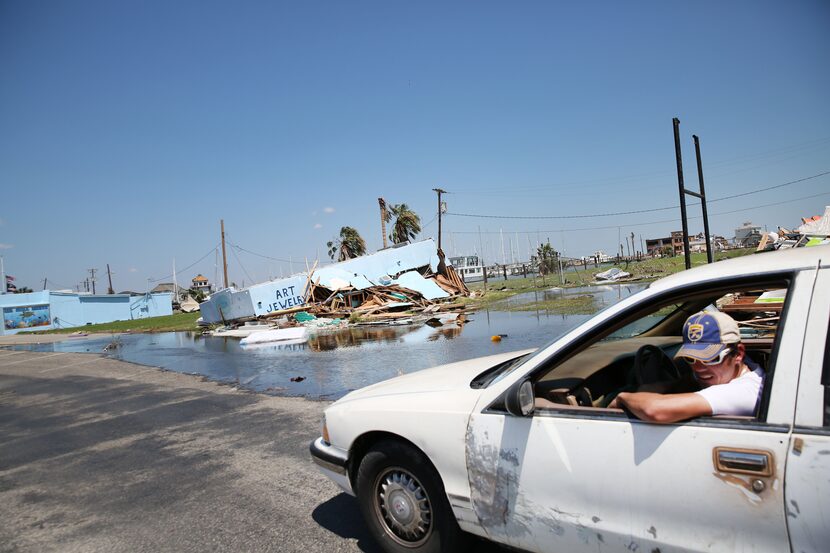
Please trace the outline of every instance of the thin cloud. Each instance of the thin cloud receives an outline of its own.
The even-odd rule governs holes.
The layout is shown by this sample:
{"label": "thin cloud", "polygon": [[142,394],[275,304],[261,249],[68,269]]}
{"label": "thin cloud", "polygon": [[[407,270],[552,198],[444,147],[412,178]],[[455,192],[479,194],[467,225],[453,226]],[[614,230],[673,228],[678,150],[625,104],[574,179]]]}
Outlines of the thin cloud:
{"label": "thin cloud", "polygon": [[134,273],[138,271],[136,268],[130,268],[129,271],[130,273]]}
{"label": "thin cloud", "polygon": [[323,212],[328,214],[333,213],[335,212],[335,208],[331,207],[324,207],[323,210]]}
{"label": "thin cloud", "polygon": [[11,244],[0,243],[0,250],[11,249],[15,247],[13,246],[15,245]]}
{"label": "thin cloud", "polygon": [[316,223],[313,228],[315,229],[319,229],[323,227],[322,226],[320,223]]}

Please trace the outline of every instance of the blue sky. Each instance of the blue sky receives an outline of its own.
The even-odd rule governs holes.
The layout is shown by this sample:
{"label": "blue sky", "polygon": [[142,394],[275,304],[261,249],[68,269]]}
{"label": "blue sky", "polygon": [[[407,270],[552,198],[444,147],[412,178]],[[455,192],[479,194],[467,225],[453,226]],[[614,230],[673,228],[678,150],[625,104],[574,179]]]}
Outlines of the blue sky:
{"label": "blue sky", "polygon": [[[830,171],[830,5],[825,1],[763,2],[265,2],[38,2],[1,0],[0,9],[0,250],[8,273],[33,289],[75,287],[94,267],[104,273],[109,262],[116,290],[142,290],[171,274],[174,258],[183,282],[200,272],[214,280],[220,218],[233,245],[227,254],[231,281],[248,284],[306,268],[345,224],[356,227],[373,251],[381,245],[377,198],[410,205],[423,218],[423,237],[437,237],[435,186],[448,190],[443,242],[449,255],[483,251],[487,260],[522,257],[541,240],[572,256],[617,249],[619,234],[659,238],[680,227],[679,208],[640,214],[566,219],[503,219],[466,217],[459,214],[550,217],[615,213],[678,205],[678,193],[671,119],[680,117],[686,187],[697,189],[692,133],[700,136],[709,199],[759,190]],[[730,238],[744,220],[772,228],[797,225],[801,216],[821,214],[830,201],[830,174],[764,192],[709,204],[712,231]],[[690,231],[702,231],[701,219],[693,219]]]}

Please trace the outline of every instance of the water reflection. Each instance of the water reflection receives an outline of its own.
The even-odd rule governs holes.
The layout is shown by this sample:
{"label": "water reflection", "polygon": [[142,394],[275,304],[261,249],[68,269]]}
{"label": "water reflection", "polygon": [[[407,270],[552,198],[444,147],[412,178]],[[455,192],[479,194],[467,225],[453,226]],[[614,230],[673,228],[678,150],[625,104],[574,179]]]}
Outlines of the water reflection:
{"label": "water reflection", "polygon": [[[646,288],[648,283],[632,283],[630,284],[590,286],[567,288],[552,287],[546,290],[529,292],[515,295],[500,302],[504,305],[510,307],[565,298],[570,298],[588,295],[592,296],[596,305],[601,308],[615,303]],[[536,312],[543,312],[546,310],[536,310]]]}
{"label": "water reflection", "polygon": [[[590,315],[570,315],[550,314],[543,311],[517,312],[483,310],[469,315],[465,324],[458,324],[453,317],[443,317],[443,324],[432,326],[424,324],[401,326],[361,326],[311,334],[306,342],[298,343],[289,342],[242,346],[236,338],[204,336],[189,332],[124,335],[120,336],[120,346],[105,354],[116,359],[207,377],[212,380],[267,393],[315,398],[337,398],[352,390],[398,375],[438,365],[496,353],[539,347],[588,319]],[[17,348],[44,351],[87,352],[99,353],[114,339],[110,336],[87,339],[72,339],[52,344],[21,346]],[[634,292],[643,286],[610,286],[538,292],[523,295],[532,298],[555,294],[593,293],[601,302],[613,302]],[[496,334],[505,335],[501,342],[491,342],[490,337]],[[516,301],[529,301],[518,296]]]}

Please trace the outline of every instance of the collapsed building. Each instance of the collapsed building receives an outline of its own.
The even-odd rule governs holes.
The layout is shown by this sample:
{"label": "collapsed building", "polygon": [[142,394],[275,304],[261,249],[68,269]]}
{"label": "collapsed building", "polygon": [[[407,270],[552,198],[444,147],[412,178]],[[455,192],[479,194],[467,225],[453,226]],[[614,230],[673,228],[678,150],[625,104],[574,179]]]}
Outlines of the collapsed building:
{"label": "collapsed building", "polygon": [[436,311],[451,308],[448,300],[470,294],[464,283],[452,267],[445,262],[443,254],[431,238],[419,242],[384,249],[375,253],[317,268],[286,278],[262,283],[238,290],[232,287],[218,291],[200,305],[203,323],[227,323],[279,316],[308,310],[319,316],[342,317],[354,314],[370,317],[380,312],[409,311]]}

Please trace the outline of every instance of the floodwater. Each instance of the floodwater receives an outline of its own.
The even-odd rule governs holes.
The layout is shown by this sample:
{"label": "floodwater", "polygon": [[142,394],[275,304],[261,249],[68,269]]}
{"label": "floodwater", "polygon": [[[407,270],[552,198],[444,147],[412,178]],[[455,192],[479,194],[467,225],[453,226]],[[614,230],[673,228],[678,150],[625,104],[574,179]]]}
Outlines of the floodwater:
{"label": "floodwater", "polygon": [[[460,326],[453,321],[437,328],[425,325],[354,327],[310,335],[308,342],[297,344],[266,344],[242,347],[235,338],[205,336],[189,332],[119,335],[115,337],[73,338],[50,344],[15,347],[19,349],[61,352],[103,352],[105,347],[115,341],[118,345],[105,353],[112,358],[202,376],[212,380],[274,395],[303,396],[313,399],[336,399],[353,390],[399,375],[442,364],[493,354],[542,346],[588,319],[590,315],[557,315],[544,312],[513,312],[484,310],[468,315],[469,322]],[[610,285],[524,294],[510,298],[511,303],[534,301],[544,295],[594,293],[598,306],[606,306],[642,289],[645,285]],[[504,335],[498,343],[490,340],[493,335]]]}
{"label": "floodwater", "polygon": [[648,284],[640,283],[631,283],[629,284],[614,284],[566,288],[553,287],[546,290],[537,291],[520,294],[508,298],[499,303],[508,306],[513,306],[546,301],[561,298],[567,298],[588,295],[592,295],[596,306],[601,309],[613,304],[629,296],[646,288]]}

